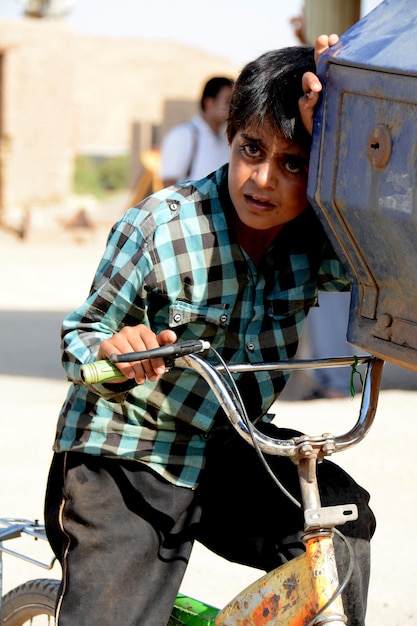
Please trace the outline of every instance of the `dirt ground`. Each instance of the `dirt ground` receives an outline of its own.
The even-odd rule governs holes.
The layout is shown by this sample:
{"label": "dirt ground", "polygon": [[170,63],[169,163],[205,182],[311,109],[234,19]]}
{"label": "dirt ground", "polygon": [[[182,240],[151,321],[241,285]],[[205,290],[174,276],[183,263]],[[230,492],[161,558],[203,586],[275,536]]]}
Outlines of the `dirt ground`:
{"label": "dirt ground", "polygon": [[[0,229],[0,262],[3,288],[0,300],[0,336],[2,351],[0,362],[1,457],[0,469],[3,480],[0,517],[42,518],[43,497],[57,415],[67,388],[59,362],[59,327],[64,315],[84,299],[105,241],[108,226],[102,219],[101,227],[91,230],[65,230],[55,228],[33,231],[25,241]],[[416,431],[417,397],[417,375],[413,372],[387,366],[376,419],[373,429],[361,445],[342,454],[336,460],[370,491],[372,507],[379,523],[373,542],[372,573],[367,626],[405,626],[417,623],[417,563],[411,541],[417,510],[417,470],[413,436]],[[220,606],[257,577],[259,572],[225,562],[197,544],[183,584],[183,590],[207,602]],[[279,423],[318,434],[325,431],[345,432],[359,412],[359,399],[303,401],[296,398],[300,388],[295,381],[287,398],[276,405]],[[29,578],[60,577],[57,566],[50,573],[6,555],[4,559],[4,592]],[[37,551],[49,558],[48,546],[31,542],[24,548]],[[17,551],[19,540],[12,540],[11,547]]]}

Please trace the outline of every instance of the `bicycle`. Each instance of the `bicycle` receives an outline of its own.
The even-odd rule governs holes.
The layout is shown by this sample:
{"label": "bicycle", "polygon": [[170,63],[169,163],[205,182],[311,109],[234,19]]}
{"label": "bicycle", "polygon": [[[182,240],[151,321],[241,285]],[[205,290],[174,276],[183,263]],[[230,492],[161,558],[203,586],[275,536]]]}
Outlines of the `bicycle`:
{"label": "bicycle", "polygon": [[[90,384],[122,380],[123,376],[116,364],[122,362],[132,362],[160,357],[165,358],[167,366],[188,367],[193,369],[207,381],[232,425],[247,443],[254,446],[262,460],[264,454],[287,456],[296,463],[300,482],[302,503],[295,503],[303,508],[305,525],[303,538],[305,553],[261,577],[240,593],[221,610],[179,593],[167,626],[191,625],[198,626],[206,625],[227,626],[237,625],[280,624],[284,626],[311,626],[321,624],[335,626],[346,623],[341,594],[353,570],[353,555],[348,542],[335,527],[357,518],[357,507],[353,505],[322,507],[316,476],[317,465],[323,458],[357,444],[365,437],[372,425],[375,415],[384,360],[372,356],[279,362],[273,363],[227,365],[214,349],[220,364],[215,366],[197,354],[212,349],[208,341],[198,340],[179,342],[152,350],[111,356],[110,359],[84,365],[81,369],[83,382]],[[356,366],[366,364],[366,369],[362,391],[362,403],[358,419],[351,429],[342,435],[301,435],[288,440],[278,440],[263,434],[253,426],[249,420],[232,375],[236,373],[328,367]],[[343,580],[339,582],[333,543],[334,534],[339,535],[345,542],[350,555],[350,565]]]}
{"label": "bicycle", "polygon": [[55,562],[55,557],[51,557],[51,561],[45,562],[24,553],[13,550],[5,546],[4,542],[27,535],[33,537],[35,541],[40,540],[47,541],[44,526],[36,520],[32,520],[12,518],[1,518],[0,523],[3,527],[0,531],[0,613],[2,626],[22,626],[27,623],[36,626],[54,624],[55,605],[60,581],[47,578],[29,580],[9,591],[6,595],[2,597],[3,569],[3,563],[2,554],[6,553],[47,570],[51,570]]}
{"label": "bicycle", "polygon": [[[356,517],[355,507],[351,505],[321,508],[314,468],[320,459],[359,443],[369,431],[375,416],[383,362],[375,357],[345,358],[293,361],[264,364],[213,365],[197,354],[211,348],[206,341],[188,341],[166,346],[150,351],[113,356],[111,361],[102,361],[82,366],[82,377],[87,384],[122,379],[115,362],[143,360],[163,356],[168,366],[191,367],[203,376],[212,389],[233,426],[247,442],[265,453],[287,456],[296,461],[299,472],[305,518],[305,554],[268,573],[250,585],[221,610],[179,592],[167,626],[223,626],[279,623],[283,626],[310,626],[321,623],[336,626],[346,622],[340,595],[349,577],[349,569],[343,581],[339,583],[333,547],[334,526]],[[363,385],[361,410],[355,425],[345,435],[335,436],[329,434],[318,436],[303,435],[290,440],[275,440],[259,432],[249,421],[230,374],[249,371],[292,370],[309,368],[355,366],[366,363],[367,368]],[[55,606],[60,580],[40,578],[27,581],[8,592],[0,601],[1,626],[53,624]],[[11,550],[3,544],[7,541],[27,534],[36,540],[47,540],[44,526],[37,521],[9,518],[1,518],[0,523],[4,528],[0,529],[0,599],[2,595],[2,554],[6,553],[49,570],[54,566],[55,556],[48,562],[40,561],[24,553]],[[286,596],[290,601],[284,606],[276,600]]]}

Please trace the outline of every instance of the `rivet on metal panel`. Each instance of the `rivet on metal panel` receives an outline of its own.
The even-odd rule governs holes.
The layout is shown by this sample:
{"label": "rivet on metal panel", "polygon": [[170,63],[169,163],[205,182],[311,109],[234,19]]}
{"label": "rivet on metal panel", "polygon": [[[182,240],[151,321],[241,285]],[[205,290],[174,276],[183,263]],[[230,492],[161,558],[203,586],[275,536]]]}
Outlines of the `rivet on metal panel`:
{"label": "rivet on metal panel", "polygon": [[376,323],[374,327],[371,331],[371,335],[378,338],[389,341],[391,340],[392,330],[392,326],[393,318],[388,314],[379,314]]}
{"label": "rivet on metal panel", "polygon": [[367,155],[370,162],[376,169],[384,168],[388,162],[391,154],[391,136],[387,127],[381,124],[379,124],[371,130],[368,136],[367,143]]}

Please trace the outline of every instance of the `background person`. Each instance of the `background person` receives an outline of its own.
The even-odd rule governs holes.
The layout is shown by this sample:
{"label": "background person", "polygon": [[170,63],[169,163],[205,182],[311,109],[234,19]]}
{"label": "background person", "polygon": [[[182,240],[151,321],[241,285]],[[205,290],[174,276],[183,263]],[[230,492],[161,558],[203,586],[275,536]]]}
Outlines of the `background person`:
{"label": "background person", "polygon": [[212,172],[229,160],[229,148],[225,133],[226,124],[233,84],[233,79],[221,76],[211,78],[204,86],[200,101],[200,113],[188,121],[173,127],[167,133],[162,141],[161,153],[160,177],[164,187],[169,186],[177,182],[187,180],[197,180]]}

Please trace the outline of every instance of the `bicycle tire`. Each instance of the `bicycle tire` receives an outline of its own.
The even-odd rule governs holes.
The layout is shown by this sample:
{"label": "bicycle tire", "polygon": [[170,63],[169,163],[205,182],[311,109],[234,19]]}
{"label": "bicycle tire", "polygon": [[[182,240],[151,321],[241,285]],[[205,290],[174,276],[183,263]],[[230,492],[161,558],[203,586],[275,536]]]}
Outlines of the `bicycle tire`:
{"label": "bicycle tire", "polygon": [[[31,621],[37,616],[54,617],[55,607],[60,581],[52,579],[36,579],[27,581],[8,592],[2,599],[2,626],[22,626],[27,623],[32,624],[37,624]],[[50,620],[47,623],[52,625],[54,622]]]}

